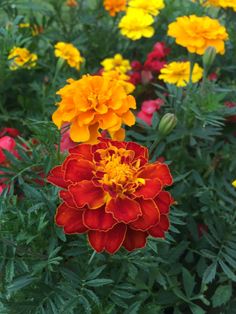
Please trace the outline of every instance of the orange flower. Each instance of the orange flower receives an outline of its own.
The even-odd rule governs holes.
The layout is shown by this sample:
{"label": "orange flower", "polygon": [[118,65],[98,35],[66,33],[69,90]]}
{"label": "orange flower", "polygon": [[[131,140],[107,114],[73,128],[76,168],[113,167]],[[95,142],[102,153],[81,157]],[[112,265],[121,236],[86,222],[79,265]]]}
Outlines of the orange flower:
{"label": "orange flower", "polygon": [[136,103],[134,97],[130,95],[127,95],[126,91],[119,81],[108,77],[98,76],[91,76],[87,75],[76,81],[70,78],[67,85],[57,92],[61,97],[63,99],[58,103],[59,107],[54,113],[52,117],[54,123],[60,128],[65,122],[70,123],[70,137],[75,142],[79,142],[96,143],[101,130],[107,130],[113,139],[124,139],[124,131],[121,127],[123,123],[131,127],[135,122],[135,117],[130,109],[136,109]]}
{"label": "orange flower", "polygon": [[118,142],[107,139],[101,139],[97,145],[81,144],[69,150],[70,153],[62,165],[55,167],[49,175],[48,181],[53,184],[62,188],[59,194],[63,202],[57,209],[55,220],[58,226],[63,227],[66,234],[87,233],[90,245],[98,252],[106,251],[111,254],[115,253],[122,246],[129,251],[144,247],[148,236],[150,235],[157,238],[164,237],[169,227],[168,213],[173,200],[170,194],[164,190],[166,186],[171,185],[173,181],[168,166],[161,162],[148,163],[148,149],[133,142]]}
{"label": "orange flower", "polygon": [[69,43],[62,42],[58,42],[54,47],[55,47],[55,51],[54,52],[56,57],[66,60],[69,66],[78,69],[76,70],[80,70],[81,63],[85,60],[84,59],[81,55],[79,50],[73,45]]}
{"label": "orange flower", "polygon": [[111,16],[115,16],[118,12],[123,11],[125,11],[126,7],[126,0],[104,0],[104,7],[106,11],[108,11]]}
{"label": "orange flower", "polygon": [[70,7],[74,7],[78,6],[78,2],[75,0],[67,0],[66,3],[67,6]]}

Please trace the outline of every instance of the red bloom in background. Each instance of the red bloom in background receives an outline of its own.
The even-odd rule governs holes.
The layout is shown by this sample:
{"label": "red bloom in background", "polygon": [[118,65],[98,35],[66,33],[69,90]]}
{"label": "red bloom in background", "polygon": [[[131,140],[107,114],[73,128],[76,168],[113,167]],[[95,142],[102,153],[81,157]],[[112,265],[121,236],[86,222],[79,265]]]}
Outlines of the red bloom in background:
{"label": "red bloom in background", "polygon": [[59,194],[62,201],[56,212],[55,220],[58,226],[63,227],[66,234],[74,234],[87,233],[90,245],[98,252],[105,251],[112,254],[119,250],[121,245],[129,251],[144,247],[146,243],[146,238],[150,235],[154,237],[164,237],[165,233],[169,227],[168,213],[173,200],[169,192],[163,190],[168,186],[172,185],[173,181],[168,166],[160,162],[148,163],[148,152],[146,148],[132,142],[120,142],[101,138],[97,145],[81,144],[69,150],[69,154],[63,164],[52,169],[48,177],[50,183],[62,188]]}
{"label": "red bloom in background", "polygon": [[[225,102],[225,106],[227,106],[229,108],[235,108],[236,106],[236,102],[234,102],[227,101]],[[228,117],[228,121],[231,122],[236,122],[236,115],[231,115],[233,116]]]}
{"label": "red bloom in background", "polygon": [[14,138],[20,135],[20,134],[19,130],[18,130],[14,128],[8,128],[6,127],[5,129],[4,127],[0,133],[0,137],[5,136],[3,135],[8,135]]}
{"label": "red bloom in background", "polygon": [[141,108],[141,109],[136,116],[145,122],[149,125],[153,124],[152,123],[152,119],[154,112],[158,111],[164,103],[164,102],[162,99],[158,98],[159,99],[152,100],[148,100],[143,102]]}
{"label": "red bloom in background", "polygon": [[78,145],[78,143],[74,142],[70,139],[70,130],[68,129],[67,131],[63,132],[61,136],[60,149],[61,152],[67,152],[69,149],[74,147]]}
{"label": "red bloom in background", "polygon": [[4,153],[4,150],[8,151],[16,157],[19,157],[17,152],[15,148],[16,148],[16,144],[15,140],[11,137],[7,136],[4,136],[0,138],[0,163],[5,163],[6,161],[6,157]]}

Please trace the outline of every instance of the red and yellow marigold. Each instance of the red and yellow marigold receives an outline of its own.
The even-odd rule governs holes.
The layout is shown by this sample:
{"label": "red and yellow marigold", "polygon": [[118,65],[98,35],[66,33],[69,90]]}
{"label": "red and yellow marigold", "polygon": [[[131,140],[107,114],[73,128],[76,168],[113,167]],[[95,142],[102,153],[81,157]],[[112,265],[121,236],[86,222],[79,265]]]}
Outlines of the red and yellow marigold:
{"label": "red and yellow marigold", "polygon": [[169,192],[164,190],[166,186],[171,186],[173,181],[168,166],[161,162],[148,163],[148,152],[146,148],[132,142],[119,142],[101,138],[99,143],[94,145],[86,144],[81,144],[69,150],[69,154],[63,164],[52,169],[48,177],[48,181],[62,189],[59,193],[62,202],[57,209],[55,220],[57,225],[63,227],[65,234],[80,234],[87,233],[89,244],[98,252],[105,251],[112,254],[118,251],[122,245],[129,251],[144,247],[148,236],[163,238],[169,227],[168,213],[173,200]]}
{"label": "red and yellow marigold", "polygon": [[68,79],[68,84],[56,93],[61,96],[61,100],[58,104],[58,108],[54,113],[52,117],[54,123],[60,128],[61,128],[65,122],[70,124],[70,137],[75,142],[97,143],[101,130],[107,130],[113,139],[123,140],[125,135],[121,125],[123,124],[131,126],[135,123],[135,116],[129,109],[136,109],[136,102],[134,96],[128,95],[125,89],[118,80],[105,76],[90,76],[88,75],[79,80]]}

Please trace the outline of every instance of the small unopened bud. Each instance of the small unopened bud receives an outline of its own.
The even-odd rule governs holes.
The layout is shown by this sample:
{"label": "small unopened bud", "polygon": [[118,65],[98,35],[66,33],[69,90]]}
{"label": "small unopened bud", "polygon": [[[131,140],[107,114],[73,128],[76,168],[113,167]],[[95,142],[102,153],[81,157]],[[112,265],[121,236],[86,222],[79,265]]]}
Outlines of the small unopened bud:
{"label": "small unopened bud", "polygon": [[177,119],[175,115],[170,113],[168,113],[164,115],[161,120],[158,127],[160,134],[165,136],[169,134],[175,127],[177,123]]}
{"label": "small unopened bud", "polygon": [[216,56],[216,49],[214,47],[210,46],[206,49],[206,50],[203,56],[203,62],[204,68],[209,69],[213,63]]}

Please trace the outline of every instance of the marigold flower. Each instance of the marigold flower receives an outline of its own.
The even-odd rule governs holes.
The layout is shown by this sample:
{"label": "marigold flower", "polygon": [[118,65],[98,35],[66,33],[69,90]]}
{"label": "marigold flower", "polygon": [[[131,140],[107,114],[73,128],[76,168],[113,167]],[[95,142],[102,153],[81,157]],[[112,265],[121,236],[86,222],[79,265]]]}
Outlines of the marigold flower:
{"label": "marigold flower", "polygon": [[235,187],[236,189],[236,181],[235,179],[232,183],[233,187]]}
{"label": "marigold flower", "polygon": [[131,68],[130,61],[127,59],[123,59],[123,57],[121,54],[117,54],[112,58],[107,58],[102,61],[101,64],[106,72],[108,71],[112,71],[114,70],[121,73],[127,73]]}
{"label": "marigold flower", "polygon": [[133,40],[137,40],[141,38],[141,37],[145,37],[149,38],[153,36],[154,34],[154,29],[152,26],[153,22],[154,24],[154,19],[151,15],[144,12],[143,10],[130,8],[127,12],[125,16],[120,20],[119,27],[121,30],[121,34]]}
{"label": "marigold flower", "polygon": [[28,49],[24,48],[17,47],[13,47],[10,52],[8,56],[8,58],[10,61],[10,69],[12,70],[16,70],[20,68],[25,68],[29,69],[34,67],[38,58],[36,54],[30,52]]}
{"label": "marigold flower", "polygon": [[[179,87],[183,87],[187,85],[188,82],[189,84],[190,78],[190,62],[188,61],[186,62],[172,62],[166,65],[160,70],[160,74],[158,78],[169,84],[174,84],[178,86]],[[203,69],[196,63],[193,68],[191,80],[194,83],[198,82],[202,77],[203,75]]]}
{"label": "marigold flower", "polygon": [[73,45],[69,43],[62,42],[58,42],[54,47],[55,47],[55,56],[63,59],[66,60],[69,66],[78,69],[76,70],[80,70],[81,63],[85,60],[84,59],[81,55],[79,50]]}
{"label": "marigold flower", "polygon": [[78,2],[75,0],[67,0],[66,3],[67,6],[70,7],[74,7],[78,6]]}
{"label": "marigold flower", "polygon": [[198,54],[203,55],[206,49],[210,46],[215,47],[217,53],[224,54],[225,52],[225,45],[224,41],[228,39],[228,34],[224,26],[221,25],[217,19],[213,19],[207,16],[199,17],[195,15],[185,16],[177,18],[177,20],[169,25],[168,30],[168,35],[176,39],[176,43],[182,46],[187,48],[189,52]]}
{"label": "marigold flower", "polygon": [[128,94],[132,93],[135,89],[135,85],[130,82],[130,76],[125,74],[120,73],[116,71],[110,71],[106,72],[103,72],[102,75],[118,82],[122,86],[123,86],[127,94]]}
{"label": "marigold flower", "polygon": [[132,8],[141,9],[146,13],[156,16],[159,14],[160,10],[164,8],[165,6],[164,1],[162,0],[130,0],[129,3],[129,7]]}
{"label": "marigold flower", "polygon": [[212,6],[221,7],[225,9],[230,8],[232,8],[235,12],[236,10],[236,4],[235,0],[206,0],[208,1],[204,0],[206,1],[201,1],[201,3],[205,6]]}
{"label": "marigold flower", "polygon": [[103,3],[105,10],[108,11],[111,16],[115,16],[118,13],[122,11],[125,11],[126,9],[127,0],[104,0]]}
{"label": "marigold flower", "polygon": [[60,128],[66,122],[70,123],[70,137],[75,142],[82,142],[93,143],[97,142],[97,137],[100,136],[99,130],[107,130],[113,139],[120,138],[121,132],[124,137],[124,132],[121,127],[122,123],[131,126],[135,123],[135,118],[129,109],[136,109],[136,103],[134,97],[127,94],[123,86],[116,80],[112,80],[108,77],[100,76],[87,76],[83,76],[82,79],[76,81],[72,79],[67,80],[69,84],[62,88],[57,93],[63,99],[58,103],[59,107],[54,113],[52,117],[54,123]]}
{"label": "marigold flower", "polygon": [[160,162],[148,163],[148,149],[133,142],[119,142],[101,138],[97,145],[81,144],[74,148],[70,149],[70,153],[63,164],[52,169],[48,177],[50,183],[62,188],[59,194],[62,201],[56,212],[55,220],[57,225],[63,227],[65,234],[76,234],[87,233],[90,245],[98,252],[105,251],[113,255],[122,246],[129,251],[144,247],[148,236],[158,237],[164,237],[169,227],[168,213],[173,200],[169,192],[163,190],[168,186],[172,185],[173,181],[168,166]]}
{"label": "marigold flower", "polygon": [[19,28],[29,28],[30,27],[30,23],[21,23],[17,26],[19,26]]}

